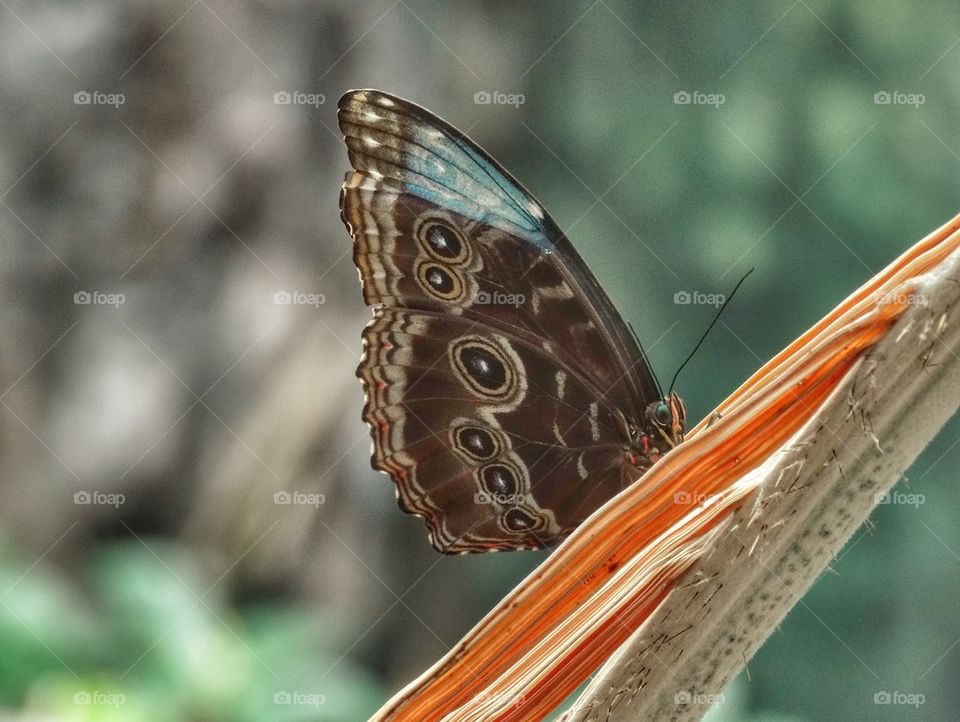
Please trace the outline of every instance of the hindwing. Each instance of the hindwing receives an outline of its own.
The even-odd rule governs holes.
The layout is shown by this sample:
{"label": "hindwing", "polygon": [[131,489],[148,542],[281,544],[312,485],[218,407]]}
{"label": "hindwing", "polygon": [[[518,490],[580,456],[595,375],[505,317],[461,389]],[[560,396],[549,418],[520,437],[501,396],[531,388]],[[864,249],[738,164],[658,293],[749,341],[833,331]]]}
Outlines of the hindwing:
{"label": "hindwing", "polygon": [[434,548],[447,552],[540,547],[557,540],[580,524],[598,505],[621,489],[626,480],[616,411],[598,402],[579,374],[530,342],[460,316],[381,306],[363,334],[364,354],[358,373],[365,388],[364,416],[374,435],[373,466],[390,474],[397,482],[399,504],[406,512],[425,516]]}

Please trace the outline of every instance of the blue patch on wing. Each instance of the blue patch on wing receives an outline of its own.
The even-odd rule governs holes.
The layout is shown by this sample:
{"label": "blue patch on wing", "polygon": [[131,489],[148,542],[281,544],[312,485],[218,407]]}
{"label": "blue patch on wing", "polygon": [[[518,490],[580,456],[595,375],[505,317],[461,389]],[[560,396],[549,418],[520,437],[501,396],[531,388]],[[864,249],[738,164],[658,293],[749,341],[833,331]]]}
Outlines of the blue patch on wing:
{"label": "blue patch on wing", "polygon": [[526,238],[545,252],[553,251],[546,215],[541,205],[484,152],[452,127],[416,105],[377,91],[353,91],[340,100],[340,121],[355,168],[375,180],[388,179],[401,182],[405,190],[438,206],[448,208],[462,215]]}

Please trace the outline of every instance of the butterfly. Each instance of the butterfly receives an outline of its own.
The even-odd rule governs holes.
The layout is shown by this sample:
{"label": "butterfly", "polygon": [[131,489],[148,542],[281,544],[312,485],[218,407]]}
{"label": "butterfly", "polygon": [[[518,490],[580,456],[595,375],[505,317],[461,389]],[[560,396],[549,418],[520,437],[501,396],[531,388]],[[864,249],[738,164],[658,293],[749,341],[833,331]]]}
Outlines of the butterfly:
{"label": "butterfly", "polygon": [[663,393],[635,337],[570,241],[534,198],[509,173],[464,134],[422,107],[376,89],[347,92],[338,102],[338,119],[353,170],[341,188],[340,215],[350,235],[365,302],[375,308],[363,335],[363,356],[357,371],[365,392],[363,415],[373,439],[372,466],[393,478],[401,510],[424,517],[433,548],[450,553],[545,547],[560,540],[683,439],[685,407],[675,392]]}

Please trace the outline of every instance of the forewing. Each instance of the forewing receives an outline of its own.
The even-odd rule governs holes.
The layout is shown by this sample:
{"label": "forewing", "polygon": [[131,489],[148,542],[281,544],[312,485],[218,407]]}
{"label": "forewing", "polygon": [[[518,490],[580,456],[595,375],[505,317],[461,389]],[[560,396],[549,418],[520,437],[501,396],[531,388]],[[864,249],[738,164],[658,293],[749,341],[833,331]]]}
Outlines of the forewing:
{"label": "forewing", "polygon": [[598,394],[615,400],[632,418],[641,418],[646,404],[658,398],[657,385],[634,339],[585,263],[541,206],[520,184],[468,138],[423,108],[376,90],[348,92],[340,101],[339,120],[355,172],[346,179],[341,200],[341,214],[355,240],[355,257],[368,303],[454,312],[507,328],[520,335],[532,334],[552,344],[555,353],[592,383]]}

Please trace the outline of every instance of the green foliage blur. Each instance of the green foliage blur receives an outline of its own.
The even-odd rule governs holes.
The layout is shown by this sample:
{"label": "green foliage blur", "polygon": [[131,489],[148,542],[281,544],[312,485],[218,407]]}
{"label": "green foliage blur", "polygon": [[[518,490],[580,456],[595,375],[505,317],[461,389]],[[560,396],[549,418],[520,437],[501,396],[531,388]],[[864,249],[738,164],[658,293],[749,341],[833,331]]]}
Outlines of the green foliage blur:
{"label": "green foliage blur", "polygon": [[25,574],[9,542],[0,546],[0,585],[4,590],[0,612],[0,707],[30,709],[37,717],[76,722],[178,722],[186,720],[229,720],[238,722],[363,719],[375,711],[382,685],[369,673],[341,655],[348,629],[321,612],[285,603],[230,608],[210,580],[200,578],[189,549],[152,539],[105,546],[98,550],[78,578],[68,580],[41,569]]}

